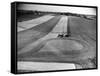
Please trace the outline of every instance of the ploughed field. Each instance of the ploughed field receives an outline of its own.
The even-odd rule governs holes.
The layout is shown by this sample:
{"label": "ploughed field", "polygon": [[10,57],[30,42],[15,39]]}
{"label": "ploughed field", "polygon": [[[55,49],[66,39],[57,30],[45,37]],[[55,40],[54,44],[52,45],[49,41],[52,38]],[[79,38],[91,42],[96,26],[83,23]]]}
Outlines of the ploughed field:
{"label": "ploughed field", "polygon": [[[96,20],[90,20],[83,18],[73,16],[57,15],[46,15],[33,19],[16,23],[18,24],[18,36],[17,34],[18,40],[17,39],[18,48],[17,52],[18,62],[22,61],[25,62],[25,61],[32,62],[48,62],[65,63],[70,63],[75,64],[78,69],[81,67],[82,69],[85,68],[96,68],[96,32]],[[67,37],[58,37],[58,34],[64,32],[68,35],[70,35]],[[21,64],[17,65],[20,66],[20,65]],[[68,32],[69,31],[71,32]],[[78,65],[80,66],[77,66]]]}

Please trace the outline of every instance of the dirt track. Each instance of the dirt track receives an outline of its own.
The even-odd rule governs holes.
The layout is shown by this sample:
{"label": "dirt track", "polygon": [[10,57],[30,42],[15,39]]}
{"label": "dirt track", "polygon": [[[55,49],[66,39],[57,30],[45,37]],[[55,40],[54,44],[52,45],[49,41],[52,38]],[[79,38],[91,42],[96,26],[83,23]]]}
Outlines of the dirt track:
{"label": "dirt track", "polygon": [[[54,43],[48,43],[50,41],[52,41],[52,39],[50,40],[45,40],[37,45],[38,46],[34,46],[36,47],[30,50],[32,51],[24,53],[23,53],[19,55],[19,60],[40,61],[48,61],[61,62],[65,62],[78,64],[82,66],[84,68],[95,68],[95,66],[90,59],[93,59],[96,55],[96,21],[94,20],[89,20],[77,17],[71,17],[71,15],[68,19],[68,26],[70,26],[70,35],[72,35],[68,38],[63,39],[66,40],[70,40],[68,39],[78,40],[79,43],[80,41],[82,45],[85,46],[84,49],[79,50],[75,50],[73,49],[72,51],[67,50],[64,46],[60,45],[59,44],[63,44],[63,43],[55,40],[54,42],[58,44],[55,44],[57,45],[55,46],[57,47],[53,46]],[[32,42],[34,42],[39,39],[47,35],[54,27],[57,23],[61,17],[57,16],[59,17],[56,17],[52,19],[45,23],[39,25],[33,28],[23,31],[19,33],[18,34],[18,45],[19,49],[23,48],[24,47]],[[47,50],[45,53],[42,48],[46,46],[45,48],[51,48],[47,46],[47,42],[48,44],[48,46],[52,45],[52,47],[52,48],[55,47],[53,50]],[[57,48],[58,46],[62,48],[64,48],[66,49],[62,50],[59,48],[59,50]],[[56,48],[59,51],[54,52]],[[69,45],[69,43],[68,45],[66,41],[66,46]],[[36,53],[33,52],[35,51]],[[64,53],[61,52],[63,51]],[[42,49],[42,51],[40,50]],[[60,42],[58,43],[57,42]],[[71,55],[68,55],[69,54]],[[44,56],[46,57],[43,57]]]}

